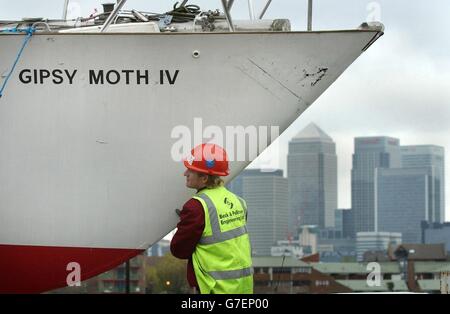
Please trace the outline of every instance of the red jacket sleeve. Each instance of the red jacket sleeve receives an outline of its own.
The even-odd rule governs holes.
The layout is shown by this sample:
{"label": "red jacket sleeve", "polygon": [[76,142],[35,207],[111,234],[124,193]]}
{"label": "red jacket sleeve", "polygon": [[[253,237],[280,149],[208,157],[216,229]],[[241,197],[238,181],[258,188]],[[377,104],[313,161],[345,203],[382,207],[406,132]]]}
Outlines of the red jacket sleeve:
{"label": "red jacket sleeve", "polygon": [[191,199],[185,203],[180,214],[180,220],[177,226],[177,230],[171,241],[170,247],[172,255],[181,259],[186,259],[190,258],[194,251],[196,246],[202,235],[205,226],[204,211],[200,202],[195,199]]}

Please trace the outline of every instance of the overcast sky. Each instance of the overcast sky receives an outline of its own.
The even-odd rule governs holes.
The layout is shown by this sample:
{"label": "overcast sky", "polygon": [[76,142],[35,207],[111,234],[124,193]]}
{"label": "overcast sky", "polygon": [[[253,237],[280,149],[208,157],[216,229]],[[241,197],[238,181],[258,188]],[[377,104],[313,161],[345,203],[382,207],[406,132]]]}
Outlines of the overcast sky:
{"label": "overcast sky", "polygon": [[[352,29],[376,15],[385,25],[385,35],[354,63],[280,138],[281,155],[271,165],[286,169],[287,142],[310,122],[314,122],[333,138],[337,145],[339,182],[339,208],[351,208],[350,182],[351,158],[353,151],[353,141],[355,136],[390,136],[399,138],[402,145],[435,144],[446,148],[446,221],[450,220],[450,120],[450,0],[425,1],[387,0],[376,1],[356,0],[314,0],[313,29]],[[0,19],[16,19],[24,17],[38,17],[61,18],[64,0],[37,1],[33,0],[0,0]],[[265,17],[270,18],[289,18],[294,30],[304,30],[306,26],[306,0],[274,0]],[[125,7],[161,13],[170,10],[174,1],[129,0]],[[100,12],[102,0],[71,1],[70,14],[87,16],[97,8]],[[248,18],[247,0],[236,0],[232,12],[235,19]],[[220,0],[192,0],[188,3],[198,4],[203,9],[220,8]],[[259,12],[264,1],[254,0],[255,11]],[[259,166],[255,162],[252,167]]]}

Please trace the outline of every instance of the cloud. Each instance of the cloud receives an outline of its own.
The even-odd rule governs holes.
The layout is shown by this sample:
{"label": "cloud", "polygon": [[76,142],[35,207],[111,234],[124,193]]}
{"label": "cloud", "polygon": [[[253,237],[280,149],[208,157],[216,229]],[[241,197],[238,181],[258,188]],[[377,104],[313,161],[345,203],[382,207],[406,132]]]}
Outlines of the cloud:
{"label": "cloud", "polygon": [[[365,131],[369,129],[394,131],[401,130],[410,130],[414,132],[426,132],[450,130],[450,90],[447,85],[450,80],[450,68],[447,64],[440,65],[436,64],[431,56],[416,53],[414,48],[399,31],[384,36],[373,46],[374,50],[362,55],[356,62],[309,110],[309,115],[319,117],[327,123],[332,125],[333,130],[360,129]],[[322,113],[326,106],[328,114],[324,117]],[[336,124],[336,116],[342,118]]]}
{"label": "cloud", "polygon": [[[417,49],[415,41],[411,39],[407,30],[391,30],[367,51],[309,108],[281,136],[279,153],[277,157],[282,168],[286,169],[287,142],[310,122],[314,122],[335,140],[338,154],[339,207],[350,207],[350,181],[351,159],[353,152],[353,138],[360,136],[390,136],[399,138],[401,145],[431,144],[444,146],[448,153],[450,149],[450,89],[447,84],[450,80],[450,63],[441,63],[425,50]],[[450,219],[450,189],[447,183],[447,219]],[[450,169],[450,158],[446,158],[446,168]],[[450,182],[450,171],[447,171],[446,181]]]}

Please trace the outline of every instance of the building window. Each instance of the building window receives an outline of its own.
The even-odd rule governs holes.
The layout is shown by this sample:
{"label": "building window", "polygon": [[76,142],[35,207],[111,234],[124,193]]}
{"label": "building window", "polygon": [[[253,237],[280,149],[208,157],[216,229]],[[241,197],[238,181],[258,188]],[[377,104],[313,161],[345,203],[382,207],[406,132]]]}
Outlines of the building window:
{"label": "building window", "polygon": [[255,273],[264,274],[268,274],[269,272],[269,268],[267,267],[263,267],[259,268],[255,268]]}
{"label": "building window", "polygon": [[270,281],[264,280],[259,280],[255,281],[254,285],[260,287],[269,287],[270,285]]}
{"label": "building window", "polygon": [[311,285],[311,281],[309,280],[294,280],[293,282],[293,286],[300,287],[306,286],[310,286]]}
{"label": "building window", "polygon": [[318,286],[329,286],[329,281],[327,280],[317,280],[316,282],[315,280],[315,285]]}
{"label": "building window", "polygon": [[273,267],[273,273],[289,273],[287,274],[291,273],[291,268],[283,267],[284,268],[279,267],[275,267],[274,269]]}
{"label": "building window", "polygon": [[299,267],[297,268],[293,268],[292,272],[295,273],[303,273],[310,274],[312,272],[312,268],[310,267]]}

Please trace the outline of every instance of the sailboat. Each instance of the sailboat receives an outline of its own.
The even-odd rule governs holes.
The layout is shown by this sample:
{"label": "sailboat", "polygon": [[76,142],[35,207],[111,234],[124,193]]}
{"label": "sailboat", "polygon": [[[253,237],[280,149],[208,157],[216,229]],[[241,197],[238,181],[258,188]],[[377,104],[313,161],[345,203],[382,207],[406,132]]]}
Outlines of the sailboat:
{"label": "sailboat", "polygon": [[[166,14],[156,15],[136,10],[123,11],[123,1],[95,17],[73,20],[28,19],[0,22],[0,82],[2,89],[0,110],[0,293],[38,293],[69,285],[68,279],[77,270],[81,281],[109,270],[147,249],[175,228],[178,218],[175,212],[193,193],[184,187],[183,164],[173,156],[184,129],[193,133],[195,125],[201,118],[202,126],[214,126],[224,132],[231,126],[278,126],[280,134],[295,120],[366,50],[383,34],[384,28],[381,23],[364,23],[356,29],[324,31],[291,31],[289,20],[265,20],[261,11],[260,19],[233,21],[231,13],[232,1],[222,0],[222,11],[203,11],[183,5]],[[227,182],[240,173],[256,156],[242,160],[236,158],[230,164],[231,175],[225,178]],[[196,144],[196,139],[190,138],[191,148]],[[268,137],[267,145],[276,140]]]}

